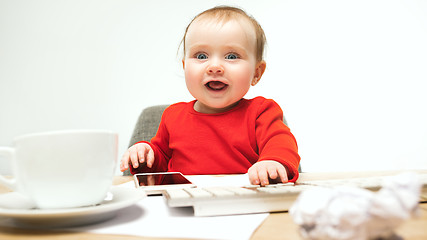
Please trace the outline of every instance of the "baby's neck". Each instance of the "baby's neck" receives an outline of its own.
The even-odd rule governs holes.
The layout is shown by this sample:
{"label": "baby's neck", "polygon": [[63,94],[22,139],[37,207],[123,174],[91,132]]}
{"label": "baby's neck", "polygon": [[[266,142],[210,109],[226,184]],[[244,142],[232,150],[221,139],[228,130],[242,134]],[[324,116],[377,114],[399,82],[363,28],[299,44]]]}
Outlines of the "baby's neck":
{"label": "baby's neck", "polygon": [[230,110],[237,106],[240,101],[240,100],[230,105],[223,108],[213,108],[200,102],[196,100],[196,101],[193,107],[195,111],[200,113],[211,114],[222,113]]}

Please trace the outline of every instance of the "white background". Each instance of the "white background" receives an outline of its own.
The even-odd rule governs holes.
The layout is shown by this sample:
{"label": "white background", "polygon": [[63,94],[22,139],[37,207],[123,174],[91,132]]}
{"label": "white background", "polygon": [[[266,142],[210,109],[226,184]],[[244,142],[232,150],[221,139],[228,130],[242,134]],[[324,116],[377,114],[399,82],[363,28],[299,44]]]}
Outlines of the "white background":
{"label": "white background", "polygon": [[[219,1],[183,0],[179,1],[115,0],[49,0],[27,1],[0,0],[0,146],[13,146],[13,138],[22,134],[63,129],[108,129],[118,132],[120,137],[119,156],[126,150],[137,117],[143,108],[152,105],[193,100],[185,86],[178,48],[185,28],[194,15],[208,8],[221,4],[240,6],[258,20],[266,32],[268,44],[266,51],[267,70],[259,84],[251,89],[246,98],[251,98],[259,95],[276,100],[281,106],[292,130],[298,141],[303,170],[308,172],[403,169],[427,169],[427,1],[406,0],[302,1]],[[0,164],[0,171],[6,171],[5,165]]]}

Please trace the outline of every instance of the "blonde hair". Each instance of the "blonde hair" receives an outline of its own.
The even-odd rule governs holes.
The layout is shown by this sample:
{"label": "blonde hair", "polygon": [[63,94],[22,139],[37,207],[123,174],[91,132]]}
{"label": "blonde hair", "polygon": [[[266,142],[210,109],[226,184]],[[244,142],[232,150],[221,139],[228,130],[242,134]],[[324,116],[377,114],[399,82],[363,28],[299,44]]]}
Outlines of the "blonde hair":
{"label": "blonde hair", "polygon": [[194,21],[202,17],[209,17],[217,20],[221,22],[227,22],[233,19],[238,20],[243,19],[248,20],[253,27],[255,32],[256,38],[256,58],[257,62],[263,61],[264,48],[266,41],[265,33],[259,23],[251,16],[246,13],[246,12],[239,8],[228,6],[218,6],[213,8],[206,10],[195,16],[185,29],[185,32],[181,42],[183,46],[184,55],[183,56],[185,59],[186,44],[185,40],[189,28]]}

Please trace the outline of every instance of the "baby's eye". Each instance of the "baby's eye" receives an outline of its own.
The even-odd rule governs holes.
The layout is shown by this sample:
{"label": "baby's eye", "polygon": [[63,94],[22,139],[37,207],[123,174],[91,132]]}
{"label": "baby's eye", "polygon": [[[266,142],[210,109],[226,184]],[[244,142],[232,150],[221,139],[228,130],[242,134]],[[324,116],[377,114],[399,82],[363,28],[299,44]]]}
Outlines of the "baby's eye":
{"label": "baby's eye", "polygon": [[196,54],[196,58],[199,59],[204,60],[202,59],[207,59],[208,58],[206,54],[202,53],[198,53],[200,54]]}
{"label": "baby's eye", "polygon": [[227,54],[225,58],[228,59],[235,60],[233,59],[238,59],[239,58],[237,54],[231,53],[229,54]]}

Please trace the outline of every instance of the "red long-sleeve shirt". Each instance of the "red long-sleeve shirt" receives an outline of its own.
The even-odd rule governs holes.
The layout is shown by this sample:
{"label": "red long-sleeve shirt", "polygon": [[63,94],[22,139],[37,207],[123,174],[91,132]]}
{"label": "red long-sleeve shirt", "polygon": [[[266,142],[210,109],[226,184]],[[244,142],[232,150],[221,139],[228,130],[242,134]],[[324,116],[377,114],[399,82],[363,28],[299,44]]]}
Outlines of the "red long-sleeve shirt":
{"label": "red long-sleeve shirt", "polygon": [[215,114],[207,114],[196,112],[193,108],[195,101],[184,103],[177,103],[170,106],[164,111],[159,128],[155,137],[148,143],[154,149],[155,159],[152,169],[142,165],[135,169],[131,166],[130,170],[132,174],[143,172],[178,171],[188,175],[213,174],[231,174],[246,173],[249,168],[258,161],[269,160],[276,160],[285,166],[288,172],[289,181],[296,181],[298,177],[299,156],[297,152],[297,146],[296,141],[289,129],[283,122],[283,112],[277,103],[272,100],[261,97],[257,97],[249,100],[243,98],[237,106],[226,112]]}

